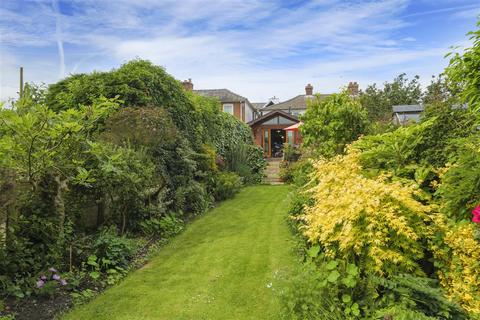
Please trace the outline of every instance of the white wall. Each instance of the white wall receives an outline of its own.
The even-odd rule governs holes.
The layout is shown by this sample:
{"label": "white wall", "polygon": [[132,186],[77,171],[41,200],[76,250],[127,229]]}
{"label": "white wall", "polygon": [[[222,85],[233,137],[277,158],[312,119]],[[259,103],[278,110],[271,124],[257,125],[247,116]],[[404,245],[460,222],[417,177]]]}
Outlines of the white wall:
{"label": "white wall", "polygon": [[247,104],[245,104],[245,122],[247,122],[247,123],[253,120],[253,109],[251,109],[251,107]]}

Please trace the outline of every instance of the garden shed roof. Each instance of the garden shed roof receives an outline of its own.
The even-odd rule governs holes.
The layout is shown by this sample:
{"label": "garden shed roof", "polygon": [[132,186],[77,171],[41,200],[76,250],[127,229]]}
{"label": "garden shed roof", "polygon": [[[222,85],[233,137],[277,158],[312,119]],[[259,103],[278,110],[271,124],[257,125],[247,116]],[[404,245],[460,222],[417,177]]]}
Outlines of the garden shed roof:
{"label": "garden shed roof", "polygon": [[424,106],[422,105],[416,104],[418,105],[394,105],[392,108],[394,113],[411,112],[423,112],[424,108]]}

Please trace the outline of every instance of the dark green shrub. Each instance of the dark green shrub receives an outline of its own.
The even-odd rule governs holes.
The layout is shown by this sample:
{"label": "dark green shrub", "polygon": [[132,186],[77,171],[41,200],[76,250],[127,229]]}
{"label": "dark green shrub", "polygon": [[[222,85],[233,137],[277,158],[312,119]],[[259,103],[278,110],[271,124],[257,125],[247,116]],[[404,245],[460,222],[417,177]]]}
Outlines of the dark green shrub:
{"label": "dark green shrub", "polygon": [[464,219],[472,219],[471,210],[480,203],[480,135],[476,134],[466,139],[457,140],[460,150],[453,164],[441,178],[441,184],[436,193],[439,198],[444,204],[445,213],[456,221]]}
{"label": "dark green shrub", "polygon": [[194,215],[203,213],[210,207],[213,201],[212,196],[206,191],[206,186],[196,181],[191,181],[189,185],[179,187],[175,192],[172,204],[175,208],[175,212],[193,213]]}
{"label": "dark green shrub", "polygon": [[400,318],[403,313],[407,319],[415,319],[411,316],[417,315],[419,319],[451,319],[457,320],[468,319],[467,314],[456,304],[447,299],[444,293],[436,280],[424,277],[418,277],[406,274],[400,274],[387,279],[374,277],[370,278],[377,287],[377,292],[381,295],[377,305],[382,306],[383,310],[376,310],[376,316],[387,315],[394,316],[394,319]]}
{"label": "dark green shrub", "polygon": [[291,146],[290,144],[284,144],[283,151],[283,160],[289,162],[294,162],[298,161],[301,155],[301,153],[298,147]]}
{"label": "dark green shrub", "polygon": [[310,102],[306,112],[302,119],[304,123],[300,128],[303,139],[303,146],[312,148],[319,155],[326,157],[330,157],[343,152],[346,145],[357,139],[361,135],[367,131],[369,124],[366,110],[357,100],[353,98],[346,92],[338,94],[334,94],[325,99],[318,97]]}
{"label": "dark green shrub", "polygon": [[95,255],[98,260],[102,262],[101,269],[106,270],[106,268],[118,267],[126,269],[129,265],[129,261],[136,252],[137,246],[134,239],[130,239],[124,236],[119,236],[116,229],[113,227],[112,227],[101,230],[93,239],[92,244],[92,254]]}
{"label": "dark green shrub", "polygon": [[235,173],[231,172],[219,172],[214,178],[214,182],[213,193],[215,200],[219,201],[231,198],[239,191],[242,185],[242,178]]}
{"label": "dark green shrub", "polygon": [[236,173],[244,179],[245,183],[257,183],[262,181],[264,169],[266,168],[266,162],[263,156],[263,151],[256,146],[250,145],[244,143],[228,149],[225,154],[226,169]]}
{"label": "dark green shrub", "polygon": [[118,97],[122,100],[125,107],[143,107],[152,106],[166,109],[171,116],[174,123],[191,142],[202,141],[201,133],[196,129],[200,118],[193,104],[184,93],[182,86],[161,67],[153,65],[151,62],[143,60],[134,60],[124,64],[118,69],[107,72],[95,72],[91,74],[80,74],[71,76],[55,84],[49,86],[46,98],[47,105],[54,110],[61,110],[67,107],[73,108],[83,105],[90,105],[94,99],[103,96],[109,98]]}
{"label": "dark green shrub", "polygon": [[184,222],[173,214],[169,214],[159,218],[152,218],[144,220],[140,222],[140,228],[143,233],[148,236],[159,236],[166,239],[170,238],[179,233],[183,230],[184,226]]}
{"label": "dark green shrub", "polygon": [[425,127],[422,133],[423,139],[416,149],[418,160],[429,164],[436,167],[443,167],[457,151],[459,144],[457,139],[467,137],[475,133],[476,129],[474,124],[475,120],[470,111],[452,102],[442,102],[428,105],[422,116],[422,122],[431,122],[431,125]]}
{"label": "dark green shrub", "polygon": [[323,255],[318,255],[320,248],[317,246],[312,246],[307,252],[307,257],[308,261],[297,274],[290,278],[288,284],[282,293],[284,316],[287,319],[360,319],[368,310],[368,304],[372,299],[374,292],[368,290],[360,276],[359,270],[354,264],[343,261],[326,259]]}

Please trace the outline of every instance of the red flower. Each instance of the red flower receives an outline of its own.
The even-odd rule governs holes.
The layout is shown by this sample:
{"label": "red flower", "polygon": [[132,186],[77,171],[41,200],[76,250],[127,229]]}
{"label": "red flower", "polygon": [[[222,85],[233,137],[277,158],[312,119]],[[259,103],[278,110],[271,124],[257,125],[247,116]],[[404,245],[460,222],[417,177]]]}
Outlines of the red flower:
{"label": "red flower", "polygon": [[478,205],[472,212],[473,215],[472,222],[479,224],[480,224],[480,205]]}

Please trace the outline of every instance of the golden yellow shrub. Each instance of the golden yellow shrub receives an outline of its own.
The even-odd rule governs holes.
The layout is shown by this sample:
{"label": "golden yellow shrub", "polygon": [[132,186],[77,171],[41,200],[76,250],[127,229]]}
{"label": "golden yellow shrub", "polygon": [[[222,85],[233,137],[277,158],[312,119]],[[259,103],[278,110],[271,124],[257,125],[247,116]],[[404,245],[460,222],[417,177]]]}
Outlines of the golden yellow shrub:
{"label": "golden yellow shrub", "polygon": [[438,214],[435,219],[435,224],[438,230],[436,236],[433,240],[431,245],[436,263],[437,274],[440,280],[441,285],[445,288],[448,295],[451,299],[456,301],[468,311],[476,314],[480,317],[480,242],[474,238],[476,225],[468,221],[463,221],[457,224],[449,223],[443,215]]}
{"label": "golden yellow shrub", "polygon": [[314,163],[314,171],[311,178],[316,181],[315,186],[308,190],[315,203],[305,208],[304,214],[297,217],[303,223],[302,230],[311,243],[320,243],[327,255],[333,258],[341,257],[361,262],[367,270],[381,275],[402,272],[423,274],[417,262],[423,257],[426,237],[429,233],[428,226],[430,207],[415,200],[414,195],[418,190],[414,185],[405,186],[398,182],[390,182],[386,176],[381,176],[371,179],[363,177],[359,163],[359,151],[352,149],[345,155],[335,157],[330,160],[321,160]]}

